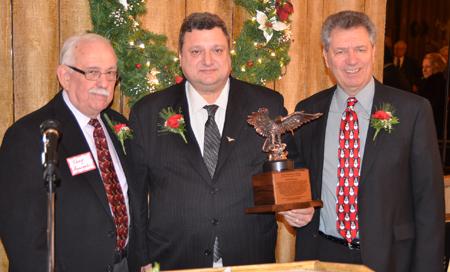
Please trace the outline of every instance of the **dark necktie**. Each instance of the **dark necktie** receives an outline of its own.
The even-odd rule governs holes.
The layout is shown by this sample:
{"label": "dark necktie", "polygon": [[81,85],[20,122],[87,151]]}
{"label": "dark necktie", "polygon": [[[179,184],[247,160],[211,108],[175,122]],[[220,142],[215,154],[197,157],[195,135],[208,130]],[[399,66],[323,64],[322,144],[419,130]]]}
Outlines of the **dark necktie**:
{"label": "dark necktie", "polygon": [[213,178],[217,162],[220,144],[220,133],[214,117],[218,107],[217,105],[207,105],[203,107],[208,111],[208,118],[205,124],[204,142],[203,159],[208,170],[211,178]]}
{"label": "dark necktie", "polygon": [[349,97],[347,101],[347,108],[342,116],[339,137],[339,160],[338,171],[337,194],[337,228],[340,234],[349,242],[358,235],[358,225],[357,200],[359,180],[360,164],[360,156],[359,149],[360,143],[358,117],[353,107],[358,101],[353,97]]}
{"label": "dark necktie", "polygon": [[[204,142],[203,159],[207,168],[211,178],[213,178],[217,162],[220,144],[220,133],[217,125],[215,121],[215,114],[218,108],[218,105],[207,105],[203,107],[208,111],[208,118],[205,124]],[[219,245],[218,240],[218,236],[215,237],[213,257],[214,262],[217,262],[221,257]]]}
{"label": "dark necktie", "polygon": [[395,67],[398,69],[400,69],[400,59],[397,59],[396,62]]}
{"label": "dark necktie", "polygon": [[96,119],[91,119],[89,124],[94,127],[94,139],[97,151],[98,163],[101,173],[101,175],[110,205],[112,212],[113,212],[117,235],[116,246],[116,250],[121,252],[125,246],[128,235],[128,215],[122,190],[116,174],[112,159],[109,152],[106,138],[103,130],[98,120]]}

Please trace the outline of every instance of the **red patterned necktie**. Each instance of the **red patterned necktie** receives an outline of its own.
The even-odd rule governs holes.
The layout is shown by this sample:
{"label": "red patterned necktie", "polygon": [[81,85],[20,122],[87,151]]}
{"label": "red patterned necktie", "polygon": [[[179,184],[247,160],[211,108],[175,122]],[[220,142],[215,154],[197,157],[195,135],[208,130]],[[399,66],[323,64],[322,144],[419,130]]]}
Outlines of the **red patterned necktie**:
{"label": "red patterned necktie", "polygon": [[91,119],[89,124],[94,127],[94,139],[97,150],[98,159],[98,163],[106,192],[113,213],[116,226],[117,237],[116,246],[116,250],[121,252],[125,246],[128,235],[128,215],[121,187],[109,152],[106,138],[103,130],[98,120],[96,119]]}
{"label": "red patterned necktie", "polygon": [[339,160],[338,171],[337,194],[337,228],[341,235],[350,243],[358,234],[358,225],[357,200],[359,180],[360,164],[360,156],[359,149],[360,143],[358,118],[356,113],[352,108],[358,101],[353,97],[349,97],[347,101],[347,108],[343,114],[341,120],[339,139]]}

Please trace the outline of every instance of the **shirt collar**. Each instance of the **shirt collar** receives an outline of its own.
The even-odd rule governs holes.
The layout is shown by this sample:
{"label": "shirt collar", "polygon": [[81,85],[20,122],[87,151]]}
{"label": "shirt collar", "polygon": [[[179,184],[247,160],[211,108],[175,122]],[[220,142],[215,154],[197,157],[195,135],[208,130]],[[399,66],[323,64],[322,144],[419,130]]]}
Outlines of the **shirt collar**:
{"label": "shirt collar", "polygon": [[[374,95],[375,91],[375,82],[373,77],[372,77],[368,84],[362,89],[354,96],[358,101],[358,103],[364,110],[370,114]],[[339,108],[341,112],[343,112],[347,106],[347,99],[352,96],[349,95],[343,91],[341,87],[337,85],[336,93],[336,97],[338,105]]]}
{"label": "shirt collar", "polygon": [[[201,110],[202,110],[205,105],[210,105],[194,88],[187,80],[186,82],[185,88],[186,90],[186,95],[188,100],[188,104],[190,108],[194,114]],[[218,105],[220,109],[226,110],[227,105],[230,86],[230,80],[228,79],[226,84],[223,89],[216,101],[212,104]]]}

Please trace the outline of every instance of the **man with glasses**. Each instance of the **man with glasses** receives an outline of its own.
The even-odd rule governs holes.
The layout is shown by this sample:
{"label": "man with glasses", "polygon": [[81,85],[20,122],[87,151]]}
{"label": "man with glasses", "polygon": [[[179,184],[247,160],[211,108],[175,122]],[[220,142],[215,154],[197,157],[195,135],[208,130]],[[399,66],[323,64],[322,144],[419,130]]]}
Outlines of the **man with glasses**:
{"label": "man with glasses", "polygon": [[108,40],[95,34],[85,34],[69,38],[62,47],[60,59],[61,64],[57,69],[57,76],[63,89],[45,106],[19,120],[9,128],[4,137],[0,152],[0,236],[9,259],[10,271],[47,271],[47,191],[43,177],[43,167],[41,163],[41,154],[43,147],[40,125],[47,120],[57,120],[61,126],[58,147],[58,163],[60,180],[55,188],[54,217],[54,263],[55,271],[139,271],[137,226],[138,210],[135,186],[132,182],[129,141],[125,141],[125,146],[121,145],[112,128],[105,119],[106,115],[112,122],[126,123],[126,118],[111,109],[107,108],[113,99],[114,89],[119,76],[116,55]]}

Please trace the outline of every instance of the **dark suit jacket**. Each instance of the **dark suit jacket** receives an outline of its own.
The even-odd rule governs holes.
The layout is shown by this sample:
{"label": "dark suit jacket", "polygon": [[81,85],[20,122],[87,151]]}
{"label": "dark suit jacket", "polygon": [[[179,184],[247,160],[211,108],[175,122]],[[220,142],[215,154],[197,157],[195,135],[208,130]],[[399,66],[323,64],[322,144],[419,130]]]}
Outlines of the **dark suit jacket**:
{"label": "dark suit jacket", "polygon": [[[47,192],[43,178],[43,168],[41,164],[42,138],[39,127],[45,120],[54,119],[61,123],[60,138],[58,149],[59,168],[61,180],[55,194],[55,271],[107,271],[107,266],[114,266],[114,252],[116,244],[115,226],[102,180],[98,168],[75,176],[71,175],[66,159],[90,151],[82,131],[73,115],[63,100],[62,90],[45,106],[19,120],[8,129],[4,137],[0,152],[0,235],[10,261],[9,271],[47,271],[47,239],[46,235],[47,223]],[[131,212],[131,221],[129,245],[129,255],[130,271],[139,271],[139,262],[137,253],[138,243],[137,231],[139,206],[134,197],[137,193],[135,185],[132,181],[131,155],[125,156],[121,145],[108,126],[107,127],[128,181]],[[110,109],[105,110],[111,120],[126,123],[125,117]]]}
{"label": "dark suit jacket", "polygon": [[421,67],[415,59],[410,57],[404,56],[404,60],[401,67],[400,67],[399,71],[404,75],[408,82],[411,87],[414,85],[418,86],[420,80],[422,76]]}
{"label": "dark suit jacket", "polygon": [[446,102],[446,81],[442,72],[438,72],[423,80],[423,83],[419,89],[418,94],[423,97],[429,100],[433,110],[434,121],[435,123],[437,134],[438,139],[443,139],[444,137],[445,126]]}
{"label": "dark suit jacket", "polygon": [[[382,85],[379,81],[375,80],[375,92],[373,105],[378,107],[382,103],[389,103],[397,109],[396,114],[400,123],[395,126],[391,133],[381,130],[374,142],[375,128],[369,128],[362,165],[358,199],[358,209],[361,246],[361,253],[363,264],[376,271],[442,271],[444,240],[444,223],[445,219],[443,177],[431,108],[428,101],[416,95]],[[294,136],[300,155],[297,166],[305,166],[309,169],[313,199],[321,199],[325,132],[330,104],[336,85],[300,102],[295,111],[303,110],[313,113],[322,112],[324,116],[297,130]],[[312,222],[297,231],[297,243],[296,260],[307,260],[314,259],[317,242],[320,214],[320,209],[316,209]]]}
{"label": "dark suit jacket", "polygon": [[383,84],[389,86],[409,92],[412,92],[412,89],[406,78],[400,72],[391,62],[390,64],[386,65],[383,70]]}
{"label": "dark suit jacket", "polygon": [[[274,214],[245,214],[245,209],[254,206],[251,176],[262,172],[262,165],[267,159],[267,154],[261,151],[265,139],[257,134],[252,126],[247,124],[248,116],[262,107],[268,108],[271,118],[286,114],[282,97],[278,92],[230,78],[230,90],[218,161],[214,178],[210,178],[190,123],[189,109],[185,92],[185,81],[160,92],[148,95],[135,104],[130,113],[130,126],[134,132],[134,138],[132,142],[133,160],[135,164],[135,174],[139,182],[143,184],[142,231],[146,238],[147,246],[142,250],[148,258],[147,262],[160,262],[162,270],[207,267],[211,267],[213,263],[213,247],[215,235],[219,236],[219,244],[224,266],[275,262],[274,252],[277,233],[277,224]],[[163,109],[171,107],[177,112],[181,109],[187,126],[186,144],[181,136],[173,133],[160,135],[158,124],[162,122],[158,114]],[[150,195],[147,221],[147,191]]]}

